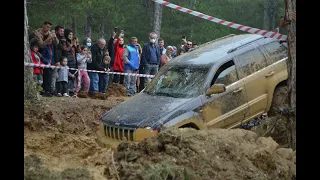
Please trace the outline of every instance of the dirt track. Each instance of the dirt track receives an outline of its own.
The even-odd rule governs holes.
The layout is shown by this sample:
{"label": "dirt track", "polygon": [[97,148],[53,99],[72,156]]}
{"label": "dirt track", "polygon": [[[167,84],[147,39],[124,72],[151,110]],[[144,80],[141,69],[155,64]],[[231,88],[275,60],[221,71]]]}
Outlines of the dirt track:
{"label": "dirt track", "polygon": [[103,145],[96,134],[97,126],[92,122],[99,118],[104,112],[127,99],[122,97],[108,97],[108,100],[63,98],[43,98],[44,109],[31,110],[25,109],[24,153],[25,157],[25,180],[32,179],[78,179],[82,180],[93,179],[117,179],[117,175],[124,179],[231,179],[295,179],[295,153],[290,149],[278,148],[278,144],[270,138],[258,138],[254,132],[239,129],[233,130],[222,130],[198,131],[190,129],[171,130],[161,133],[156,137],[140,143],[136,145],[124,143],[119,146],[118,151],[112,155],[110,147],[118,145],[112,139],[107,146]]}

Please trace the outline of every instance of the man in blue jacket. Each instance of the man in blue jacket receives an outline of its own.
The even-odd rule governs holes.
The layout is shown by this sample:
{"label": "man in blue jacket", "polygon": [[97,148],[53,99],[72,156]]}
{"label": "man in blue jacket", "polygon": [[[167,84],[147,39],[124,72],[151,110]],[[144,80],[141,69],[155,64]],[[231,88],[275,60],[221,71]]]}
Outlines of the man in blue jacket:
{"label": "man in blue jacket", "polygon": [[[158,38],[156,33],[152,32],[149,34],[149,38],[150,42],[146,44],[144,44],[144,46],[142,50],[141,59],[140,73],[142,73],[150,75],[154,75],[158,72],[158,68],[160,64],[161,56],[160,49],[159,45],[156,44],[157,38]],[[145,86],[148,78],[140,78],[140,85],[139,90],[141,91]]]}
{"label": "man in blue jacket", "polygon": [[[139,50],[137,44],[138,39],[135,37],[133,37],[132,36],[130,45],[125,47],[124,53],[122,59],[124,62],[124,69],[125,73],[137,73],[137,71],[139,68]],[[126,75],[124,78],[124,86],[126,87],[127,91],[127,95],[130,96],[134,95],[136,92],[136,76],[132,76]]]}

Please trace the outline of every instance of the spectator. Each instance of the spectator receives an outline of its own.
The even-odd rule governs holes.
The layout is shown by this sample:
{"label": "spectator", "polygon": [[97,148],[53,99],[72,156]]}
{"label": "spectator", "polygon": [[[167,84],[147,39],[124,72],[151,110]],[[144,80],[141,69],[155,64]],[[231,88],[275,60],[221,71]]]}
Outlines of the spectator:
{"label": "spectator", "polygon": [[[123,60],[125,65],[124,66],[125,73],[137,73],[137,71],[139,68],[139,46],[137,46],[137,41],[139,40],[135,37],[133,37],[132,36],[130,45],[126,47],[124,51],[122,60]],[[131,96],[135,94],[136,92],[136,76],[132,76],[126,75],[124,79],[124,86],[126,87],[127,91],[127,96]]]}
{"label": "spectator", "polygon": [[[114,57],[114,45],[116,41],[115,40],[116,32],[113,32],[113,33],[111,37],[108,42],[108,47],[107,47],[110,58],[111,58],[109,66],[110,66],[110,71],[113,71]],[[109,81],[112,82],[113,82],[113,78],[114,76],[115,75],[111,74],[109,76]]]}
{"label": "spectator", "polygon": [[[38,52],[39,50],[38,46],[35,44],[33,45],[31,45],[31,49],[30,54],[31,52],[31,57],[33,61],[34,64],[44,64],[41,61],[41,54]],[[43,72],[43,68],[41,67],[34,67],[34,71],[33,72],[35,81],[39,82],[41,86],[43,83],[43,76],[42,78]]]}
{"label": "spectator", "polygon": [[83,40],[83,45],[86,45],[88,49],[88,51],[91,51],[92,42],[91,38],[87,37]]}
{"label": "spectator", "polygon": [[46,46],[46,42],[50,39],[53,39],[53,43],[56,45],[58,44],[58,40],[54,32],[50,32],[52,24],[51,22],[45,21],[42,26],[43,27],[36,30],[32,32],[34,33],[30,36],[29,35],[30,40],[30,44],[34,44],[35,43],[37,44],[39,48],[44,48]]}
{"label": "spectator", "polygon": [[186,40],[186,37],[182,39],[184,43],[183,47],[185,51],[185,52],[189,52],[189,51],[192,47],[192,41],[190,40]]}
{"label": "spectator", "polygon": [[[48,64],[54,65],[54,59],[55,55],[54,46],[50,37],[46,42],[43,42],[46,44],[43,49],[42,47],[40,50],[41,56],[42,54],[42,60],[43,64],[49,65]],[[49,68],[44,68],[43,75],[43,89],[44,91],[43,96],[46,96],[51,97],[53,92],[52,92],[51,88],[52,74],[53,69]]]}
{"label": "spectator", "polygon": [[175,58],[177,55],[177,50],[176,46],[172,46],[173,48],[173,52],[171,56],[173,57],[171,58]]}
{"label": "spectator", "polygon": [[68,59],[66,57],[62,56],[60,60],[60,64],[61,68],[59,68],[57,72],[58,72],[57,87],[57,95],[61,97],[62,96],[69,97],[68,93],[67,95],[68,85],[68,77],[71,77],[73,80],[75,77],[75,76],[69,72],[68,65],[67,67]]}
{"label": "spectator", "polygon": [[84,91],[86,94],[87,95],[89,91],[90,81],[87,70],[87,63],[91,63],[92,62],[92,58],[91,56],[88,52],[88,46],[84,45],[82,45],[81,48],[81,53],[77,53],[78,71],[77,85],[75,89],[74,96],[75,97],[77,97],[77,95],[81,88],[81,84],[83,80]]}
{"label": "spectator", "polygon": [[[124,34],[121,32],[119,35],[118,39],[116,40],[114,52],[114,58],[113,71],[116,72],[124,72],[124,63],[122,59],[125,47],[124,43],[124,39],[123,38]],[[113,82],[123,84],[124,76],[122,75],[114,75]]]}
{"label": "spectator", "polygon": [[[59,25],[55,27],[55,33],[58,40],[58,44],[55,47],[55,65],[58,66],[60,65],[59,60],[61,59],[63,51],[62,41],[65,40],[64,37],[64,27],[63,27]],[[57,70],[59,69],[54,69],[52,72],[52,77],[51,88],[53,93],[57,96],[56,89],[56,81],[58,77],[58,75]]]}
{"label": "spectator", "polygon": [[[158,68],[160,64],[161,54],[159,45],[155,44],[157,38],[157,34],[153,32],[152,31],[149,35],[150,42],[145,44],[144,45],[142,50],[141,59],[141,64],[139,72],[142,73],[153,75],[154,75],[158,72]],[[140,91],[145,88],[146,82],[147,80],[144,78],[140,78],[140,84],[139,91]]]}
{"label": "spectator", "polygon": [[179,51],[179,55],[181,55],[187,52],[186,51],[185,49],[181,47]]}
{"label": "spectator", "polygon": [[[99,73],[99,92],[105,94],[108,86],[109,78],[109,74],[107,73]],[[111,59],[108,53],[106,53],[106,57],[105,55],[103,65],[108,72],[110,71],[110,63]]]}
{"label": "spectator", "polygon": [[[64,47],[64,56],[66,56],[68,60],[68,63],[67,63],[70,68],[78,68],[78,65],[76,57],[76,53],[80,52],[81,51],[79,46],[77,37],[73,36],[73,32],[69,29],[65,29],[64,31],[64,35],[66,40],[66,43]],[[76,79],[74,78],[69,78],[68,84],[68,88],[69,94],[71,97],[74,93],[75,88],[76,84]],[[70,73],[74,75],[76,74],[76,71],[74,70],[70,70]]]}
{"label": "spectator", "polygon": [[159,37],[158,44],[160,48],[161,55],[165,54],[166,52],[166,50],[164,46],[164,39],[160,38]]}
{"label": "spectator", "polygon": [[163,54],[161,57],[161,66],[162,66],[169,62],[172,58],[172,56],[171,56],[173,51],[173,47],[172,46],[168,46],[166,49],[166,54]]}
{"label": "spectator", "polygon": [[[92,57],[92,63],[89,63],[88,65],[88,69],[90,70],[103,71],[107,71],[103,61],[105,56],[106,56],[107,51],[105,46],[106,44],[106,43],[105,39],[102,38],[98,40],[98,42],[93,45],[91,49]],[[99,76],[97,72],[89,72],[88,74],[90,78],[90,82],[89,95],[94,95],[94,96],[98,95],[99,91]]]}

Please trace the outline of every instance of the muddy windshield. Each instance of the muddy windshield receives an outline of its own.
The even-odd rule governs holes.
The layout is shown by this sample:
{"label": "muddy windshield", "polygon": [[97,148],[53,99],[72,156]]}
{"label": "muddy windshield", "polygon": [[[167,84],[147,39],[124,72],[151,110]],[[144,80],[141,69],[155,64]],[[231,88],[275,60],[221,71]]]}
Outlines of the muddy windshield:
{"label": "muddy windshield", "polygon": [[204,93],[204,84],[210,67],[179,67],[175,66],[169,68],[165,71],[161,71],[155,76],[153,81],[149,84],[144,92],[153,95],[167,96],[171,97],[182,98],[189,98],[198,96]]}

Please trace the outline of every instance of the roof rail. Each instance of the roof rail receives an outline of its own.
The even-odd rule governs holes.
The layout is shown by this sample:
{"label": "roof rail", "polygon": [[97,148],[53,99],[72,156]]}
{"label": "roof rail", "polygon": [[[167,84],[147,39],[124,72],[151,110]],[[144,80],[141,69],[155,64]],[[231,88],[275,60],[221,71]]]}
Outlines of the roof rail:
{"label": "roof rail", "polygon": [[256,39],[241,45],[232,49],[231,49],[227,52],[228,54],[233,52],[244,46],[245,46],[253,42],[258,41],[258,40],[268,38],[266,37],[261,37],[257,39]]}
{"label": "roof rail", "polygon": [[213,40],[200,45],[197,47],[192,49],[191,51],[192,51],[199,48],[211,43],[217,41],[228,38],[236,35],[234,34],[229,34],[229,35],[221,37],[217,39],[215,39]]}

